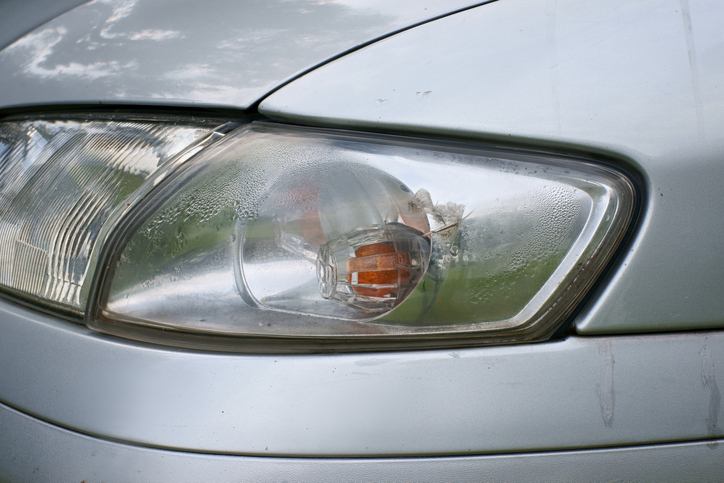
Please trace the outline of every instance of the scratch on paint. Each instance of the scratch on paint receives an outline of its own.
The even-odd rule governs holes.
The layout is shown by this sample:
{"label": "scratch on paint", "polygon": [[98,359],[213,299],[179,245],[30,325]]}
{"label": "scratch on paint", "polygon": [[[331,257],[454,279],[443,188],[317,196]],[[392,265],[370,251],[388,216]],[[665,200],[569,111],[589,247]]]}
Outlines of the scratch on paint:
{"label": "scratch on paint", "polygon": [[[699,353],[702,362],[701,381],[704,389],[709,389],[710,393],[709,408],[707,420],[707,431],[710,436],[715,437],[721,435],[721,429],[718,424],[721,401],[721,395],[716,382],[713,360],[709,351],[705,344]],[[711,442],[708,446],[713,449],[717,447],[719,443]]]}
{"label": "scratch on paint", "polygon": [[600,406],[602,419],[606,427],[612,428],[613,422],[615,398],[613,374],[614,358],[611,349],[611,341],[607,339],[598,343],[598,348],[601,359],[601,382],[596,385]]}
{"label": "scratch on paint", "polygon": [[682,19],[684,30],[687,49],[695,108],[697,125],[697,133],[700,140],[704,137],[703,105],[701,95],[698,68],[695,46],[693,36],[693,32],[688,0],[680,0]]}

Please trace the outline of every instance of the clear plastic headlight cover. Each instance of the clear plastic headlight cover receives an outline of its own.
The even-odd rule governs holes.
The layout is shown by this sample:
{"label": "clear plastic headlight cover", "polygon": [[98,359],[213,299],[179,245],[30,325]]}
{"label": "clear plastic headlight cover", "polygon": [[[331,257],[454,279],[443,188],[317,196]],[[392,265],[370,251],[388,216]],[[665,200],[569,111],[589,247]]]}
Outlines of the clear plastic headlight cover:
{"label": "clear plastic headlight cover", "polygon": [[175,344],[199,334],[294,340],[435,340],[477,337],[480,341],[518,341],[546,338],[564,321],[609,259],[633,215],[634,186],[616,170],[579,159],[500,149],[477,149],[459,145],[255,123],[238,130],[194,157],[159,193],[127,219],[123,229],[108,247],[108,267],[99,292],[99,309],[90,325],[101,330],[144,338],[136,327],[156,328],[158,342],[174,332]]}
{"label": "clear plastic headlight cover", "polygon": [[196,125],[135,121],[79,121],[68,119],[0,122],[0,289],[35,303],[78,315],[84,311],[90,273],[95,266],[91,259],[104,226],[114,212],[121,213],[135,202],[134,194],[161,168],[209,133],[209,128]]}

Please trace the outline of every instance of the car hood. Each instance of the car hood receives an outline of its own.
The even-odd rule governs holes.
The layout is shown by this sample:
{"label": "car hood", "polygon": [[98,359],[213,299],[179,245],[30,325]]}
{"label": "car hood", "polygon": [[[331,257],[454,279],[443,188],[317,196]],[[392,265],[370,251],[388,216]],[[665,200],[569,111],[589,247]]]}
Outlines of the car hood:
{"label": "car hood", "polygon": [[79,6],[31,31],[0,51],[0,109],[36,105],[120,104],[193,106],[247,109],[279,86],[322,63],[377,39],[481,2],[441,0],[422,5],[411,0],[392,2],[381,0],[350,1],[286,0],[214,0],[206,2],[163,0],[99,0]]}

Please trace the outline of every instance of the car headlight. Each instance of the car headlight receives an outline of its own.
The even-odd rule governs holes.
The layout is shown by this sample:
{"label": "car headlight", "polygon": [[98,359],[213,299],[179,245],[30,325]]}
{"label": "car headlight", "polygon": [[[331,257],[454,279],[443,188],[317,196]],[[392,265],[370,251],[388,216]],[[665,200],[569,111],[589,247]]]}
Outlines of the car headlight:
{"label": "car headlight", "polygon": [[207,126],[197,124],[120,120],[79,121],[70,119],[0,122],[0,285],[4,291],[41,305],[77,315],[84,312],[90,275],[95,267],[92,261],[99,239],[103,239],[108,225],[126,211],[178,162],[186,159],[199,149],[212,130]]}
{"label": "car headlight", "polygon": [[[5,290],[50,307],[73,307],[96,330],[159,343],[231,350],[336,350],[378,347],[403,348],[547,339],[573,310],[609,259],[633,217],[634,185],[616,169],[580,159],[531,152],[303,128],[256,122],[232,131],[185,125],[128,125],[104,121],[74,123],[68,135],[51,132],[42,146],[34,148],[28,133],[46,125],[60,130],[68,121],[3,123],[0,157],[0,200],[7,208],[0,213],[0,282]],[[47,238],[23,236],[28,226]]]}

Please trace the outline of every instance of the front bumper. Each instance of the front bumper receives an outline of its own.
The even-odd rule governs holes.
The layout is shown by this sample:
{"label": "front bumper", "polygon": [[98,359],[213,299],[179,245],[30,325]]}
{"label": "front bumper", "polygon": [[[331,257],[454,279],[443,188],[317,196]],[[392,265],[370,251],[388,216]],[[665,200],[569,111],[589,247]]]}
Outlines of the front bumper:
{"label": "front bumper", "polygon": [[724,366],[724,335],[723,331],[616,337],[575,337],[546,343],[452,350],[321,355],[246,355],[177,350],[119,339],[0,300],[0,434],[0,481],[45,478],[61,482],[88,469],[89,480],[139,479],[208,480],[207,474],[254,480],[396,480],[465,480],[474,475],[490,475],[490,479],[541,480],[540,475],[552,475],[551,480],[596,479],[596,474],[634,480],[714,480],[724,474],[721,439],[720,394],[716,384],[716,369]]}
{"label": "front bumper", "polygon": [[639,446],[625,448],[459,457],[421,458],[340,458],[332,459],[232,456],[170,451],[130,445],[86,436],[39,420],[0,404],[0,433],[4,435],[0,444],[0,481],[25,482],[84,481],[88,483],[100,481],[146,482],[151,481],[195,482],[202,481],[229,482],[304,481],[327,482],[360,481],[515,481],[521,482],[610,481],[662,482],[667,481],[720,481],[724,467],[724,440],[700,442]]}

